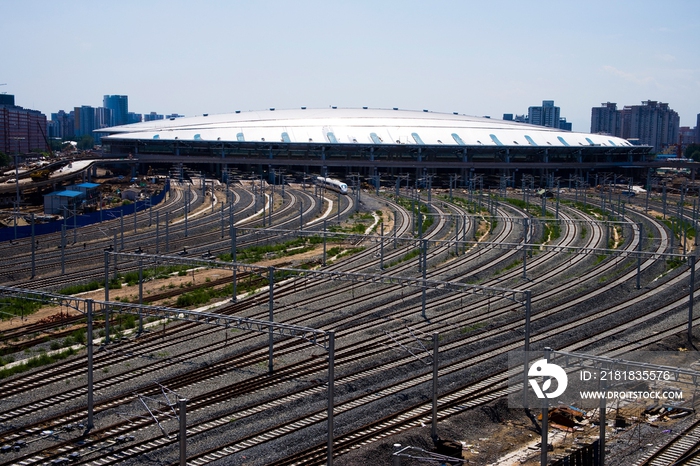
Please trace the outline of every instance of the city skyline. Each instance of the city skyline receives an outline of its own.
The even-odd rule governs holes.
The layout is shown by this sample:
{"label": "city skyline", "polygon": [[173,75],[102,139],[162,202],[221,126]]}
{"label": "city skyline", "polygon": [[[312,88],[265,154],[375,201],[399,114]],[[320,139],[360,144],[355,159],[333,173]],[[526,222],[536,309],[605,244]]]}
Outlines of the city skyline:
{"label": "city skyline", "polygon": [[195,115],[275,108],[349,107],[400,108],[502,118],[503,113],[521,113],[545,100],[554,100],[575,131],[586,132],[590,127],[591,109],[606,101],[635,106],[646,100],[666,102],[679,113],[682,126],[694,126],[700,109],[700,64],[694,21],[700,16],[700,3],[678,0],[662,5],[652,1],[572,4],[550,1],[527,3],[511,1],[483,2],[350,2],[336,5],[317,1],[295,2],[121,2],[117,5],[97,5],[81,0],[68,3],[6,1],[0,8],[9,21],[3,48],[5,66],[0,72],[0,91],[15,95],[17,104],[47,114],[84,105],[99,107],[104,95],[128,95],[130,112]]}

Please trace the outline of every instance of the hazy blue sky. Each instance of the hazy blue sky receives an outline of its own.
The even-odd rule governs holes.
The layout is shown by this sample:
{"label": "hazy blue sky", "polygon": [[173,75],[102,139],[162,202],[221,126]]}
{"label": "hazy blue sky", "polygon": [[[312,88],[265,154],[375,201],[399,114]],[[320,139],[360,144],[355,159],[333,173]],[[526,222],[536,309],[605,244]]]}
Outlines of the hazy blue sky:
{"label": "hazy blue sky", "polygon": [[355,1],[206,1],[140,0],[96,1],[0,0],[0,75],[0,91],[15,95],[17,105],[49,113],[82,105],[101,106],[104,94],[128,94],[130,111],[193,115],[269,108],[324,107],[328,106],[421,109],[501,118],[503,113],[523,113],[543,100],[554,100],[576,131],[590,131],[590,108],[607,101],[634,106],[647,99],[666,102],[681,115],[681,125],[694,127],[700,108],[700,0],[607,0]]}

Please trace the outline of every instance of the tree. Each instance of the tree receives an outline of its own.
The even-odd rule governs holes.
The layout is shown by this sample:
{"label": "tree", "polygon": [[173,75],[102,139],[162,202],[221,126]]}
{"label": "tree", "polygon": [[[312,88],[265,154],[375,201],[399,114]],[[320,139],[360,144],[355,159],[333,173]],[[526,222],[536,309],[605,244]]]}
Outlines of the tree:
{"label": "tree", "polygon": [[94,139],[92,136],[88,135],[83,135],[79,142],[78,143],[78,149],[83,150],[89,150],[93,148],[94,144]]}
{"label": "tree", "polygon": [[684,154],[685,158],[691,159],[695,161],[700,161],[700,144],[694,144],[689,144],[686,148]]}
{"label": "tree", "polygon": [[0,152],[0,167],[2,167],[9,166],[12,162],[12,160],[10,156],[2,152]]}

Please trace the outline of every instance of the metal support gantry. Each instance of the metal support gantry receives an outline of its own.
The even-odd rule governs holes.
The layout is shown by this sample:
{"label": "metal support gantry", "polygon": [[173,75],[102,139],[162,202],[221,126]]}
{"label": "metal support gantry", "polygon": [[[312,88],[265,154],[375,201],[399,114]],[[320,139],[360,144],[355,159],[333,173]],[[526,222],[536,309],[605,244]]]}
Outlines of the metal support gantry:
{"label": "metal support gantry", "polygon": [[[431,437],[435,443],[439,439],[437,432],[438,378],[438,373],[439,363],[438,359],[439,351],[439,333],[435,332],[432,335],[432,352],[429,351],[419,336],[414,333],[418,332],[410,327],[406,327],[410,336],[418,345],[418,347],[413,347],[402,344],[399,340],[398,336],[392,332],[384,331],[385,334],[400,347],[408,352],[423,364],[432,366],[432,407],[431,430]],[[425,357],[420,356],[416,353],[425,353]]]}
{"label": "metal support gantry", "polygon": [[[310,279],[324,279],[390,285],[411,286],[420,288],[424,287],[432,289],[502,298],[522,304],[526,301],[526,294],[523,290],[498,287],[493,287],[421,278],[394,276],[379,274],[300,269],[288,268],[273,268],[278,272]],[[105,251],[105,262],[110,263],[107,258],[111,255],[131,259],[137,261],[145,259],[149,259],[156,263],[172,263],[185,264],[194,267],[208,267],[229,270],[235,269],[241,271],[263,275],[267,275],[269,267],[236,262],[228,262],[210,259],[178,256],[171,256],[113,252]]]}
{"label": "metal support gantry", "polygon": [[[295,325],[242,317],[156,306],[118,302],[100,301],[58,294],[12,287],[0,286],[0,296],[16,298],[55,304],[71,308],[85,315],[87,319],[87,400],[88,431],[94,427],[93,416],[94,411],[93,392],[93,320],[95,312],[103,312],[108,322],[110,312],[116,312],[135,315],[141,319],[145,316],[166,320],[186,321],[218,326],[226,329],[233,328],[270,334],[272,345],[274,335],[301,339],[328,352],[329,369],[328,384],[328,447],[327,464],[332,466],[334,421],[333,411],[334,401],[334,363],[335,341],[334,332]],[[105,257],[108,258],[109,252],[105,250]]]}

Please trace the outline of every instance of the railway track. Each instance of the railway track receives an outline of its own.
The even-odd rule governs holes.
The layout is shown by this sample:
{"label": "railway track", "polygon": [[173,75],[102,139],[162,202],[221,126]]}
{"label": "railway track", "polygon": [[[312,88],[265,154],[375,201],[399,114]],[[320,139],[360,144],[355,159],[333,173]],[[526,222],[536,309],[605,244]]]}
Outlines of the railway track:
{"label": "railway track", "polygon": [[[87,241],[80,240],[70,247],[69,257],[65,259],[65,268],[69,272],[67,276],[60,278],[56,276],[61,267],[61,256],[60,247],[56,250],[46,250],[46,246],[42,246],[42,253],[36,263],[37,278],[27,281],[10,280],[9,282],[17,286],[40,289],[55,289],[63,283],[73,283],[94,276],[90,259],[100,254],[105,247],[113,246],[112,234],[105,236],[104,230],[113,231],[115,235],[119,230],[119,220],[113,220],[95,226],[81,228],[80,233]],[[211,214],[208,210],[208,206],[199,204],[199,209],[191,213],[192,218],[189,223],[189,234],[185,234],[185,221],[176,219],[177,214],[182,212],[184,201],[181,190],[174,186],[174,195],[165,205],[157,207],[155,211],[171,213],[169,251],[180,251],[184,248],[199,252],[202,245],[208,245],[208,249],[215,249],[220,252],[226,250],[230,242],[221,238],[221,225],[229,219],[228,215],[222,217],[221,211]],[[154,234],[156,227],[147,212],[142,212],[142,225],[135,231],[125,227],[123,241],[118,241],[117,248],[123,250],[136,250],[138,247],[147,251],[157,249]],[[274,211],[272,218],[278,228],[299,220],[296,209],[297,195],[306,197],[304,215],[308,217],[315,214],[317,208],[317,200],[303,192],[294,195],[293,190],[289,190],[286,196],[288,200],[280,209]],[[29,247],[20,241],[2,264],[4,270],[12,270],[15,276],[30,276]],[[235,217],[238,226],[254,226],[260,222],[260,217],[253,212],[254,200],[251,195],[244,196],[238,192],[234,192],[234,201],[238,207]],[[42,244],[60,244],[60,235],[53,234],[41,238]],[[164,225],[160,224],[160,249],[165,250]],[[23,254],[12,258],[17,251]],[[245,196],[245,205],[239,206]],[[228,226],[224,234],[228,236]],[[84,242],[85,248],[80,247]],[[163,215],[160,222],[164,222]]]}
{"label": "railway track", "polygon": [[656,466],[679,465],[700,465],[700,420],[695,422],[678,434],[668,443],[652,453],[651,455],[640,462],[635,463],[638,466]]}
{"label": "railway track", "polygon": [[[415,307],[411,310],[410,314],[408,311],[406,314],[406,315],[410,315],[411,313],[415,313]],[[352,317],[348,317],[348,324],[351,325],[352,321]],[[368,321],[366,329],[367,328],[371,328],[371,321]],[[536,263],[534,262],[530,264],[533,268],[537,267]],[[478,337],[479,338],[484,338],[483,332],[481,332]],[[516,323],[518,324],[514,324],[517,328],[517,325],[520,325],[520,323]],[[537,258],[543,257],[546,255],[542,255]],[[287,306],[290,308],[293,306],[289,305]],[[402,318],[400,316],[396,316],[400,319]],[[595,274],[592,274],[592,276],[595,276]],[[629,279],[629,278],[630,277],[626,278]],[[479,341],[477,340],[476,340],[474,341]],[[266,409],[271,409],[269,408],[268,408]],[[310,312],[309,314],[311,314]],[[374,325],[376,325],[375,323]],[[543,261],[544,263],[544,260]],[[516,274],[517,276],[517,273]],[[544,319],[544,316],[543,317]],[[442,375],[441,376],[442,378]]]}

